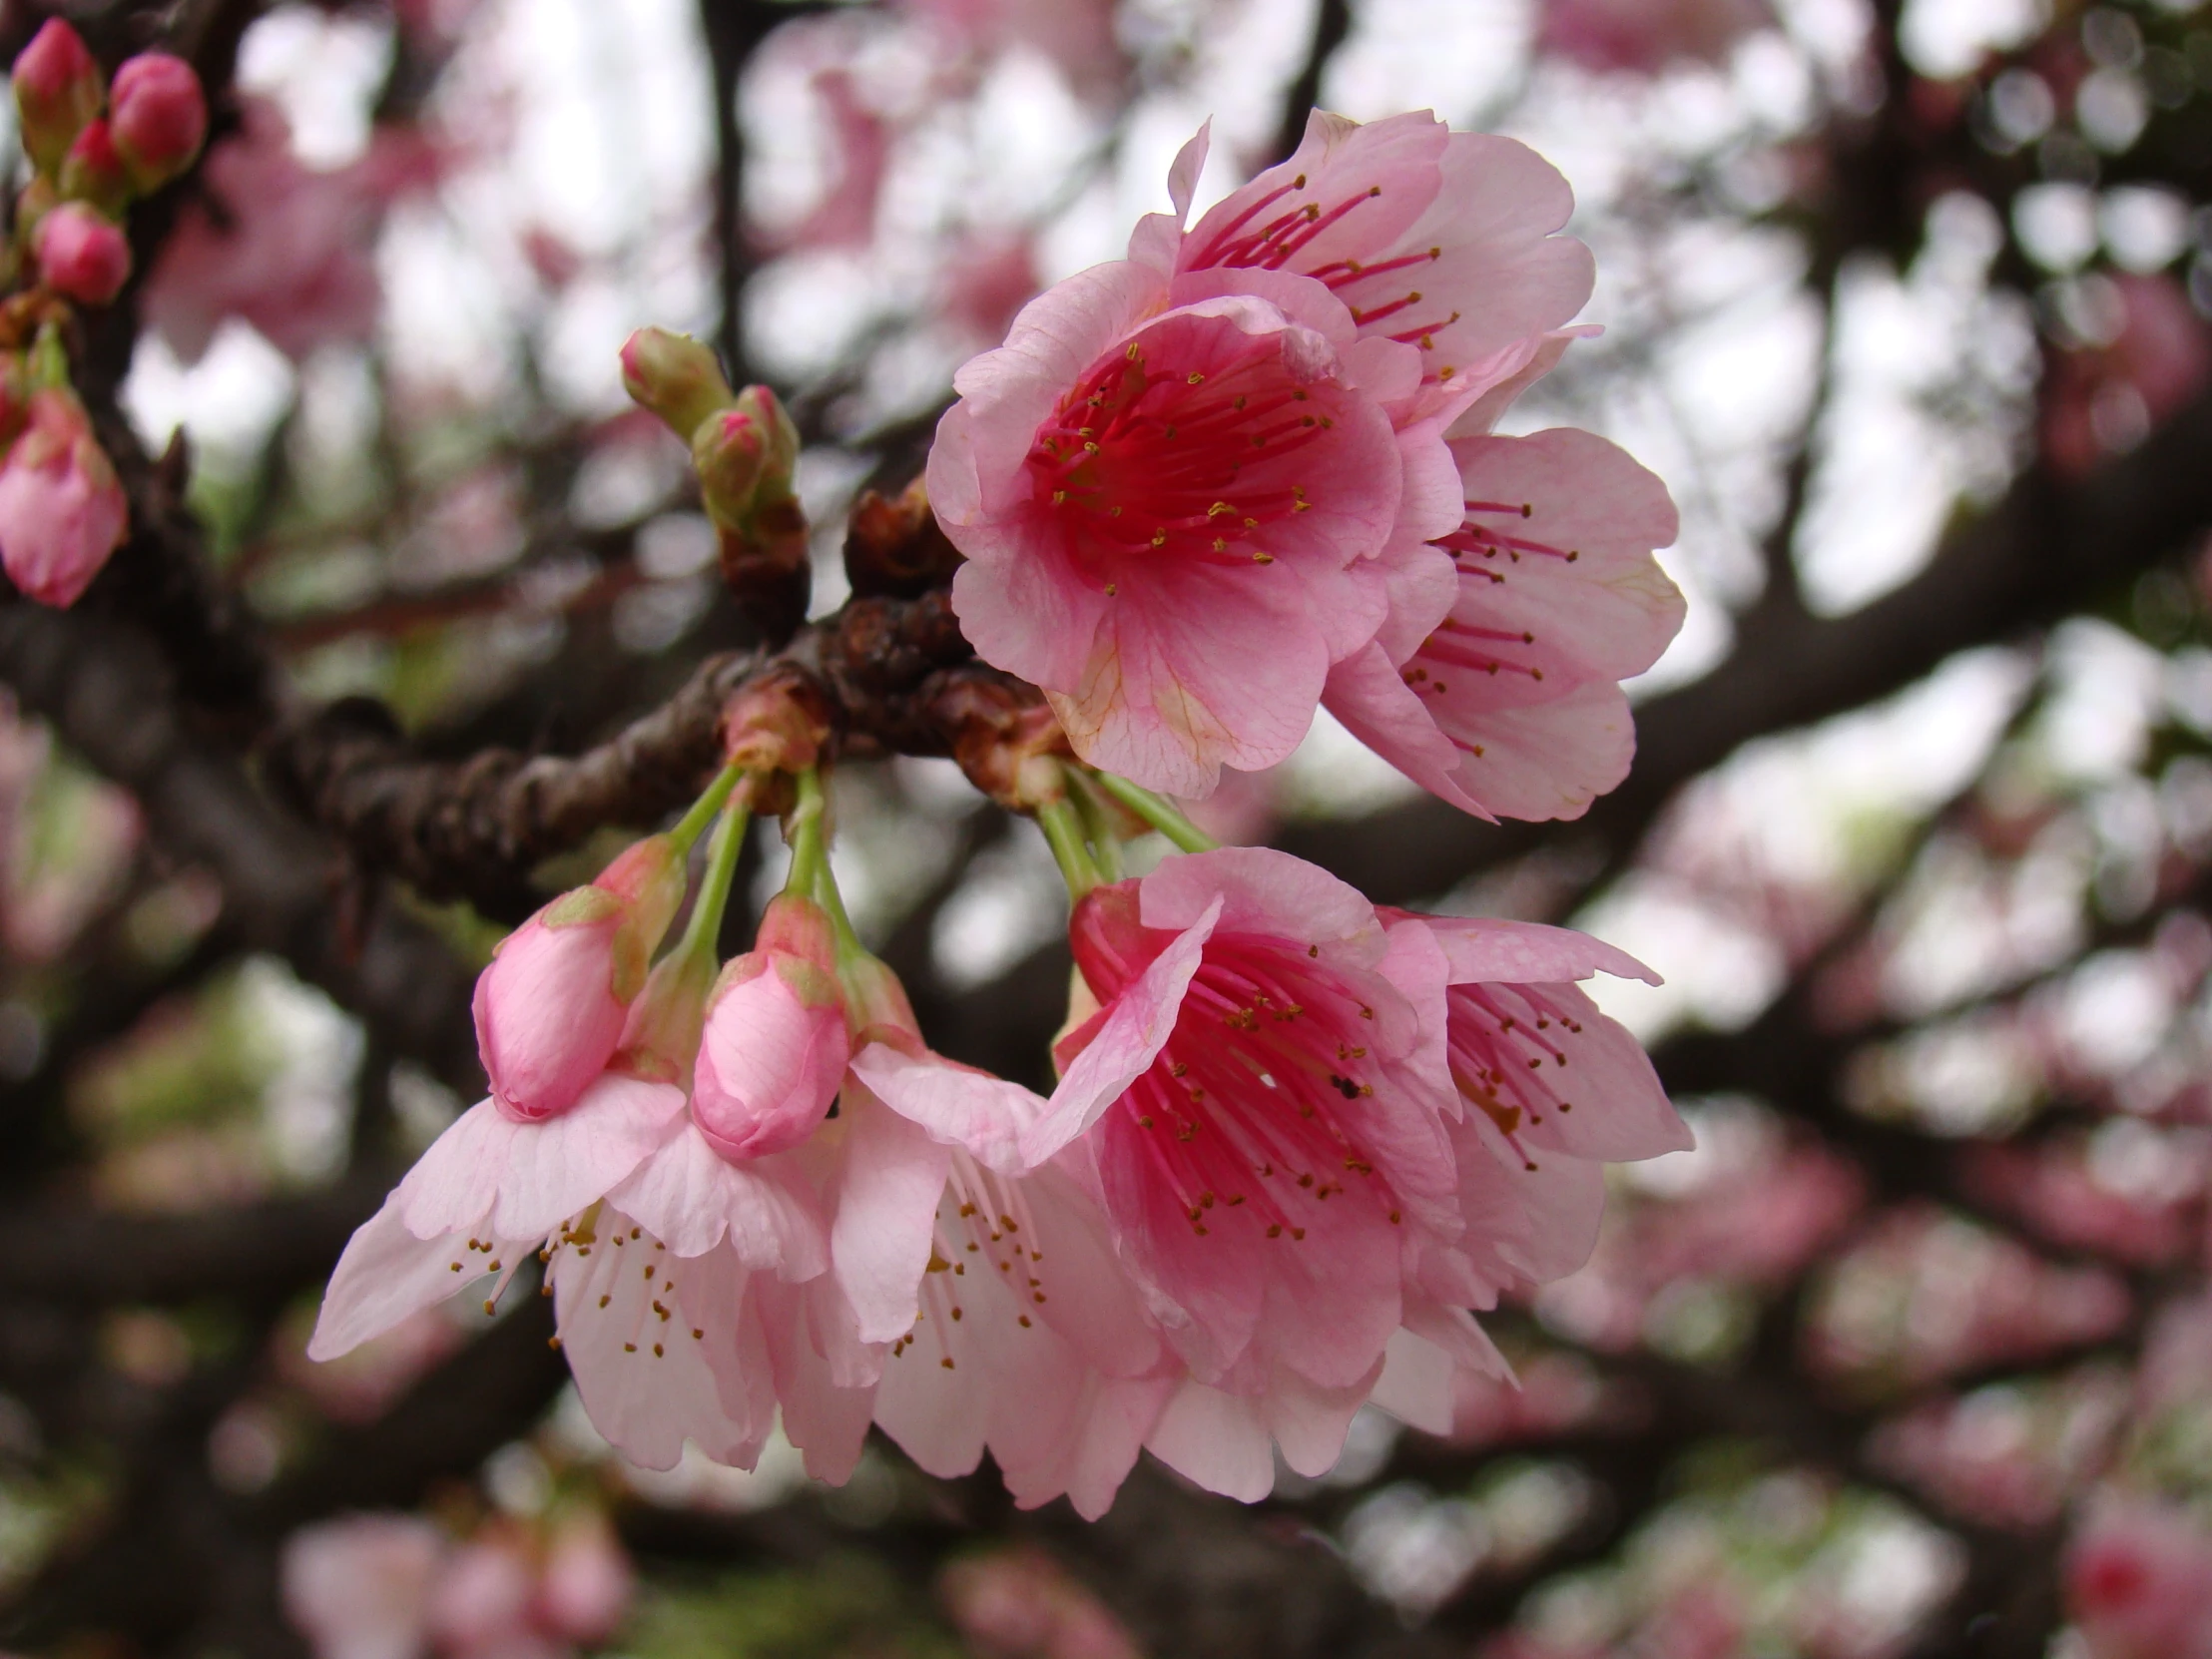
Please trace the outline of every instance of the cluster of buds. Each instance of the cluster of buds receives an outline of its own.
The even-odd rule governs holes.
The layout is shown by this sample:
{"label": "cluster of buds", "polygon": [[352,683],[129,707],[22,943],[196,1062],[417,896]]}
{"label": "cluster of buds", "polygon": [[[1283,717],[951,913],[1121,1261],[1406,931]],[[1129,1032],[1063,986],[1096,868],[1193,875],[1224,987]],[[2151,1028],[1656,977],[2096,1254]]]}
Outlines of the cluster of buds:
{"label": "cluster of buds", "polygon": [[154,192],[183,173],[200,153],[209,120],[199,77],[184,60],[157,51],[130,58],[109,79],[73,28],[51,18],[17,59],[11,73],[22,145],[33,171],[17,198],[14,240],[5,257],[14,290],[0,310],[0,562],[22,593],[60,608],[74,603],[125,537],[129,515],[120,482],[71,384],[62,337],[73,307],[111,304],[131,275],[132,259],[121,218],[133,200]]}
{"label": "cluster of buds", "polygon": [[756,384],[734,392],[711,349],[695,338],[652,326],[636,331],[621,350],[624,382],[634,400],[658,416],[690,446],[706,510],[717,531],[723,577],[775,645],[788,640],[804,619],[811,592],[807,522],[793,484],[800,443],[796,426],[770,387]]}

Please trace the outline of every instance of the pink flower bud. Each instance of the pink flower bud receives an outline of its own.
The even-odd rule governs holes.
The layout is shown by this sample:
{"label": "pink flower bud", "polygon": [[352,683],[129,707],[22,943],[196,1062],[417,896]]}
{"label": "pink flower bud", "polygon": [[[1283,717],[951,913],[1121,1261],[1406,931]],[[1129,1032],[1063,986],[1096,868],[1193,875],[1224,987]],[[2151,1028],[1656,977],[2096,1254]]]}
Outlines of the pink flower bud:
{"label": "pink flower bud", "polygon": [[771,905],[755,950],[729,964],[711,1002],[697,1066],[692,1111],[703,1136],[720,1155],[735,1162],[786,1150],[803,1142],[825,1118],[840,1086],[850,1051],[842,995],[833,972],[834,949],[827,915],[811,900],[786,894]]}
{"label": "pink flower bud", "polygon": [[476,1538],[454,1553],[429,1598],[428,1632],[439,1646],[453,1652],[487,1651],[527,1635],[530,1604],[534,1587],[532,1565],[519,1540],[494,1533]]}
{"label": "pink flower bud", "polygon": [[629,1006],[643,986],[650,958],[683,896],[685,862],[666,836],[653,836],[639,842],[614,861],[594,883],[562,895],[509,935],[477,981],[473,1003],[480,1051],[498,1105],[509,1117],[526,1122],[566,1111],[605,1068],[621,1042]]}
{"label": "pink flower bud", "polygon": [[49,287],[68,297],[89,305],[106,305],[113,300],[131,272],[131,253],[121,229],[81,202],[67,202],[42,219],[35,235],[35,250],[41,276]]}
{"label": "pink flower bud", "polygon": [[768,461],[770,436],[751,415],[735,407],[711,413],[697,428],[693,442],[693,463],[701,482],[704,502],[709,515],[719,526],[736,526],[747,512]]}
{"label": "pink flower bud", "polygon": [[111,85],[111,124],[116,147],[141,195],[153,191],[182,173],[197,156],[206,137],[209,114],[198,74],[183,59],[167,53],[151,52],[132,57],[119,68]]}
{"label": "pink flower bud", "polygon": [[71,146],[59,167],[59,191],[65,199],[87,203],[110,215],[120,215],[130,200],[132,189],[129,174],[115,146],[112,129],[105,120],[88,122]]}
{"label": "pink flower bud", "polygon": [[695,338],[654,326],[635,331],[620,351],[625,386],[634,400],[652,411],[688,442],[708,416],[736,401],[713,350]]}
{"label": "pink flower bud", "polygon": [[547,1552],[536,1604],[537,1622],[564,1639],[584,1647],[599,1647],[614,1635],[628,1611],[635,1591],[635,1574],[628,1557],[603,1514],[586,1509],[558,1524]]}
{"label": "pink flower bud", "polygon": [[55,171],[82,129],[99,115],[105,91],[99,67],[77,32],[67,22],[55,17],[47,21],[15,61],[11,72],[23,146],[41,173]]}
{"label": "pink flower bud", "polygon": [[62,609],[74,603],[125,537],[129,516],[127,503],[112,464],[93,434],[83,408],[69,391],[49,388],[33,395],[28,426],[0,466],[0,564],[17,587],[31,599]]}

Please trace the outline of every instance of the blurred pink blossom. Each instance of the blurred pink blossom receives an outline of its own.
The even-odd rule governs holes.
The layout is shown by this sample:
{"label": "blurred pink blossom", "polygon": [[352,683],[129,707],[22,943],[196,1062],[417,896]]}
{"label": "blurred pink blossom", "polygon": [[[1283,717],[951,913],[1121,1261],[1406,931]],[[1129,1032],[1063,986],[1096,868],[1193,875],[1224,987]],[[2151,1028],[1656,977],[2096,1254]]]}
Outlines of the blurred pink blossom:
{"label": "blurred pink blossom", "polygon": [[1544,0],[1537,40],[1538,51],[1565,59],[1593,72],[1619,72],[1651,77],[1682,59],[1720,65],[1740,38],[1774,21],[1768,0]]}
{"label": "blurred pink blossom", "polygon": [[2094,1659],[2212,1659],[2212,1534],[2196,1513],[2156,1499],[2105,1492],[2090,1505],[2067,1548],[2063,1571],[2067,1605]]}
{"label": "blurred pink blossom", "polygon": [[247,98],[240,131],[216,146],[204,168],[209,200],[188,205],[149,277],[144,303],[148,320],[188,363],[201,357],[226,317],[240,316],[295,361],[327,342],[365,340],[375,328],[382,300],[373,257],[385,210],[395,195],[425,183],[430,163],[420,143],[380,133],[366,158],[330,172],[310,170],[293,155],[287,123],[274,104]]}
{"label": "blurred pink blossom", "polygon": [[1892,1211],[1836,1263],[1815,1293],[1806,1328],[1807,1357],[1816,1370],[1874,1386],[1914,1386],[1962,1371],[2039,1359],[2057,1350],[2104,1339],[2122,1327],[2130,1311],[2130,1295],[2120,1278],[2097,1268],[2056,1268],[2011,1239],[1927,1205],[1911,1204]]}
{"label": "blurred pink blossom", "polygon": [[1140,1659],[1139,1649],[1109,1611],[1048,1556],[1034,1548],[1017,1547],[960,1559],[947,1566],[939,1577],[937,1590],[957,1631],[976,1651],[979,1659]]}
{"label": "blurred pink blossom", "polygon": [[2109,454],[2130,449],[2158,424],[2186,404],[2212,379],[2212,334],[2179,283],[2167,275],[2120,274],[2099,280],[2113,301],[2108,337],[2054,350],[2047,365],[2042,391],[2042,446],[2049,463],[2064,475],[2082,475]]}
{"label": "blurred pink blossom", "polygon": [[414,1659],[424,1651],[430,1596],[448,1545],[435,1525],[412,1515],[366,1514],[347,1516],[301,1528],[285,1540],[280,1567],[282,1600],[291,1620],[309,1640],[317,1659]]}

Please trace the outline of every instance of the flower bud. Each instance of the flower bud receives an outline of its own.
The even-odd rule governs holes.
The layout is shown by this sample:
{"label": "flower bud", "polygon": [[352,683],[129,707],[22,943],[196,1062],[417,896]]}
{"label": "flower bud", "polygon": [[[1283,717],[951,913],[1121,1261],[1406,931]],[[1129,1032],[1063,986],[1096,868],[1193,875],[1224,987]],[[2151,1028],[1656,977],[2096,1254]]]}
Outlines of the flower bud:
{"label": "flower bud", "polygon": [[14,63],[11,74],[23,147],[40,173],[54,173],[83,128],[100,114],[104,93],[101,70],[77,32],[62,19],[48,19]]}
{"label": "flower bud", "polygon": [[124,539],[129,519],[127,502],[111,461],[94,436],[82,406],[67,389],[48,388],[31,397],[28,425],[0,466],[0,565],[25,596],[59,609],[74,604]]}
{"label": "flower bud", "polygon": [[710,413],[699,425],[693,438],[693,463],[701,483],[704,503],[711,519],[719,526],[735,527],[749,509],[768,462],[771,437],[749,413],[735,407]]}
{"label": "flower bud", "polygon": [[209,115],[200,79],[186,60],[167,53],[150,52],[131,57],[118,69],[111,86],[110,124],[115,146],[138,193],[148,194],[183,173],[197,157],[206,137]]}
{"label": "flower bud", "polygon": [[589,1508],[558,1522],[548,1546],[534,1609],[538,1622],[564,1639],[588,1648],[608,1643],[623,1622],[635,1595],[636,1573],[613,1528],[601,1512]]}
{"label": "flower bud", "polygon": [[41,276],[49,288],[87,305],[106,305],[114,299],[131,273],[130,247],[121,229],[81,202],[65,202],[40,221],[33,243]]}
{"label": "flower bud", "polygon": [[120,216],[132,196],[131,182],[122,157],[117,153],[111,127],[105,120],[96,120],[84,126],[64,158],[59,171],[58,188],[63,199],[86,203],[111,216]]}
{"label": "flower bud", "polygon": [[834,970],[834,939],[826,913],[811,899],[787,893],[772,903],[755,950],[728,964],[710,1002],[695,1077],[692,1110],[694,1121],[714,1151],[734,1163],[786,1150],[806,1140],[826,1116],[840,1087],[850,1052],[843,998]]}
{"label": "flower bud", "polygon": [[474,1007],[480,1054],[500,1109],[519,1122],[555,1116],[571,1107],[614,1056],[623,1037],[630,1006],[644,986],[649,959],[682,899],[685,862],[667,836],[651,836],[629,848],[590,885],[573,890],[548,905],[504,940],[476,984]]}
{"label": "flower bud", "polygon": [[688,442],[710,415],[736,401],[713,351],[698,339],[655,326],[635,331],[620,351],[625,386],[634,400],[657,415]]}

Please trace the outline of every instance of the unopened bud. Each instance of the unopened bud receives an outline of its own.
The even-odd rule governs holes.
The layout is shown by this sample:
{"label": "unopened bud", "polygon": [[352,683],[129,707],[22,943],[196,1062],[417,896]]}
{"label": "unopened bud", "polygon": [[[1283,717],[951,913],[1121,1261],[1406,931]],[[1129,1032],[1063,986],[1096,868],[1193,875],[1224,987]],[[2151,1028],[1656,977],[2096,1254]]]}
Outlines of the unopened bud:
{"label": "unopened bud", "polygon": [[737,401],[712,350],[698,339],[656,326],[635,331],[620,351],[625,386],[634,400],[657,415],[684,439],[690,441],[704,420]]}
{"label": "unopened bud", "polygon": [[112,80],[110,124],[116,148],[138,193],[150,193],[188,169],[207,138],[208,108],[199,77],[186,60],[167,53],[148,52],[125,61]]}
{"label": "unopened bud", "polygon": [[111,127],[105,120],[95,120],[84,127],[62,161],[59,173],[60,194],[64,199],[86,203],[109,215],[120,217],[132,195],[131,178],[116,148]]}
{"label": "unopened bud", "polygon": [[81,202],[67,202],[54,209],[39,223],[34,244],[40,275],[46,285],[62,295],[88,305],[106,305],[115,298],[131,272],[131,252],[121,229]]}
{"label": "unopened bud", "polygon": [[105,91],[99,66],[77,33],[67,22],[55,17],[46,22],[15,61],[11,73],[23,147],[40,173],[55,173],[82,129],[99,116]]}
{"label": "unopened bud", "polygon": [[726,585],[772,645],[789,639],[804,619],[812,588],[807,519],[793,484],[800,440],[796,425],[769,387],[752,385],[738,395],[734,407],[710,418],[700,427],[694,453],[709,513],[719,533],[721,571]]}
{"label": "unopened bud", "polygon": [[721,528],[737,529],[749,511],[768,462],[770,437],[750,414],[735,407],[712,412],[699,425],[693,439],[693,463],[700,479],[704,503],[711,519]]}

